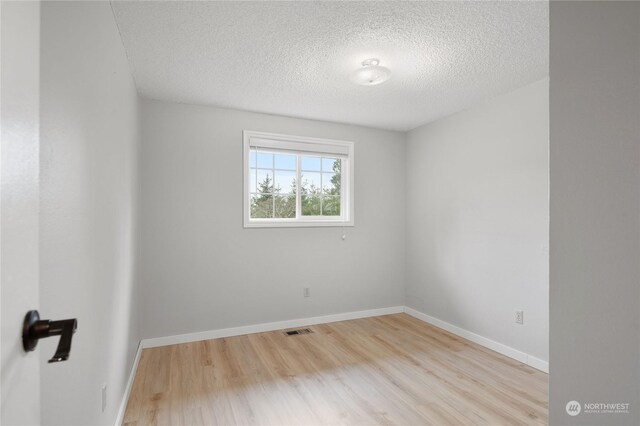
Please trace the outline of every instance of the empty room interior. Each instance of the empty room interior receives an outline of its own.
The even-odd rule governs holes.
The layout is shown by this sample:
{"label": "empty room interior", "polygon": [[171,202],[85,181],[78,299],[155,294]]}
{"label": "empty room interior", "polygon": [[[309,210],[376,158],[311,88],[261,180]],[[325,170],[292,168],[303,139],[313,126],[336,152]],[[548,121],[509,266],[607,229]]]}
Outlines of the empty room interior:
{"label": "empty room interior", "polygon": [[[550,240],[554,223],[565,226],[557,235],[568,238],[576,212],[568,203],[588,203],[570,185],[580,180],[558,175],[569,196],[550,194],[550,156],[560,155],[585,174],[593,150],[580,154],[584,170],[566,151],[550,149],[550,88],[571,80],[550,74],[550,6],[549,2],[296,2],[186,1],[2,2],[3,105],[19,98],[21,117],[38,128],[10,161],[3,141],[3,281],[2,417],[4,424],[107,424],[138,425],[253,424],[542,425],[550,423],[549,379],[571,372],[569,357],[550,365]],[[576,236],[574,248],[557,239],[556,276],[568,282],[598,278],[597,267],[582,269],[559,258],[581,245]],[[19,162],[25,193],[14,213],[4,182]],[[600,417],[575,417],[567,401],[587,397],[558,394],[557,424]],[[592,22],[612,22],[627,37],[634,21],[623,11],[608,21],[600,13]],[[568,73],[576,57],[555,55],[566,63],[551,70]],[[620,255],[615,268],[635,271],[631,257]],[[575,286],[557,294],[575,302]],[[578,15],[557,5],[560,20]],[[630,300],[637,291],[627,288],[615,297]],[[620,45],[614,30],[601,42]],[[550,198],[556,213],[567,215],[550,221]],[[618,71],[617,81],[636,78]],[[625,158],[622,143],[615,161]],[[568,109],[590,103],[564,103]],[[600,178],[602,193],[611,193]]]}

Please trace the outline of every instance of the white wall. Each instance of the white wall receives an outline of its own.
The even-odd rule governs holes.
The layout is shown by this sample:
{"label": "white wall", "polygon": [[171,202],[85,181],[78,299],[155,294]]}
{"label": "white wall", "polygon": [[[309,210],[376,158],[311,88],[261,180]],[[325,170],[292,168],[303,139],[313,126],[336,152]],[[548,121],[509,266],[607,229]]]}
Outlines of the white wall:
{"label": "white wall", "polygon": [[1,342],[0,371],[1,379],[0,424],[11,425],[40,423],[40,394],[39,361],[37,353],[25,353],[22,347],[21,333],[23,319],[27,311],[38,308],[38,208],[39,204],[38,185],[39,163],[39,82],[40,2],[11,2],[3,1],[0,6],[1,22],[1,140],[1,293]]}
{"label": "white wall", "polygon": [[[407,267],[406,300],[408,306],[426,314],[544,360],[548,359],[548,80],[542,80],[409,132],[406,146],[407,226]],[[525,326],[514,324],[514,309],[524,309]]]}
{"label": "white wall", "polygon": [[[78,317],[78,330],[74,337],[70,360],[55,364],[44,363],[54,352],[57,339],[45,339],[39,347],[42,363],[42,424],[114,424],[139,337],[135,312],[134,253],[136,249],[136,218],[138,127],[138,98],[109,2],[42,2],[41,109],[41,299],[40,312],[47,319]],[[107,409],[101,413],[101,387],[104,382],[108,388]]]}
{"label": "white wall", "polygon": [[[640,425],[640,2],[550,2],[551,146],[551,218],[550,263],[551,326],[550,424]],[[570,400],[604,403],[630,403],[630,414],[594,414],[582,413],[575,417],[568,416],[564,408]]]}
{"label": "white wall", "polygon": [[[404,153],[403,134],[360,127],[223,109],[149,101],[142,101],[141,195],[142,267],[142,330],[145,338],[399,305],[404,303]],[[355,228],[277,228],[243,229],[242,152],[242,133],[244,129],[355,141]],[[303,298],[303,287],[311,287],[311,298]],[[340,240],[343,230],[347,235],[346,241]]]}

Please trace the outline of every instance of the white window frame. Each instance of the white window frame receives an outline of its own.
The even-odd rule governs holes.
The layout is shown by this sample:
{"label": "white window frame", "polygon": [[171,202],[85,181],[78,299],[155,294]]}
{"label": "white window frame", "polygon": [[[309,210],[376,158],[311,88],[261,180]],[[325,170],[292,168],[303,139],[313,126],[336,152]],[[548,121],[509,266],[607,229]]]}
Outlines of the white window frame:
{"label": "white window frame", "polygon": [[[273,227],[333,227],[354,226],[354,142],[306,137],[244,130],[243,135],[243,188],[244,228]],[[335,152],[342,152],[343,157],[341,174],[342,178],[341,193],[341,217],[321,216],[300,216],[300,198],[298,194],[297,218],[250,218],[250,169],[249,160],[250,148],[257,145],[270,147],[275,151],[279,150],[300,153],[308,152],[313,155],[335,156]],[[301,167],[299,163],[296,170],[300,173]],[[268,147],[265,151],[269,151]]]}

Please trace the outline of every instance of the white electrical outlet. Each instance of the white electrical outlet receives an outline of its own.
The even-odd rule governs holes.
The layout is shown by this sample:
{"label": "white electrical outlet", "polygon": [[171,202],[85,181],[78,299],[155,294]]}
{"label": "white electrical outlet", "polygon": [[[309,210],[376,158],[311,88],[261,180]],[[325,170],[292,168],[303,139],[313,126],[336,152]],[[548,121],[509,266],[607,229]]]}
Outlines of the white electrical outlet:
{"label": "white electrical outlet", "polygon": [[515,323],[522,325],[524,324],[524,311],[522,310],[516,310],[515,313]]}
{"label": "white electrical outlet", "polygon": [[105,382],[102,387],[102,412],[105,412],[107,404],[107,386]]}
{"label": "white electrical outlet", "polygon": [[307,287],[303,289],[303,296],[306,297],[310,297],[310,289]]}

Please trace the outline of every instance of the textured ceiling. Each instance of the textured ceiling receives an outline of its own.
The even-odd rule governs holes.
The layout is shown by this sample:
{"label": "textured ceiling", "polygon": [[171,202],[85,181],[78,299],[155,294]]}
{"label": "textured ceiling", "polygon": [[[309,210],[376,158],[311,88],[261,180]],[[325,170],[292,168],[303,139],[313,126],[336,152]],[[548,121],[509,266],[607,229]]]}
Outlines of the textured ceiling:
{"label": "textured ceiling", "polygon": [[[398,130],[407,130],[468,107],[483,99],[546,77],[548,73],[548,4],[544,2],[172,2],[139,2],[113,1],[112,5],[139,93],[146,98],[225,107]],[[392,71],[391,79],[383,84],[369,87],[355,85],[348,77],[362,61],[374,56]]]}

